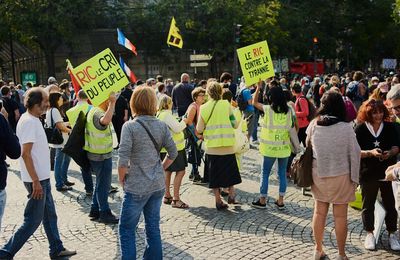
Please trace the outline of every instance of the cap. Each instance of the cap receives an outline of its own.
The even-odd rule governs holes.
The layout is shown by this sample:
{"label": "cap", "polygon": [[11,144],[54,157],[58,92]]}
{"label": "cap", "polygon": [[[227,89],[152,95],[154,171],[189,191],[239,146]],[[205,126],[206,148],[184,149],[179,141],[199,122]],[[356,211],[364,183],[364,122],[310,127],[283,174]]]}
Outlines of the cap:
{"label": "cap", "polygon": [[57,84],[58,83],[55,77],[51,76],[48,78],[48,85],[55,84]]}
{"label": "cap", "polygon": [[374,81],[379,82],[380,81],[378,77],[375,76],[371,78],[371,82],[376,82]]}

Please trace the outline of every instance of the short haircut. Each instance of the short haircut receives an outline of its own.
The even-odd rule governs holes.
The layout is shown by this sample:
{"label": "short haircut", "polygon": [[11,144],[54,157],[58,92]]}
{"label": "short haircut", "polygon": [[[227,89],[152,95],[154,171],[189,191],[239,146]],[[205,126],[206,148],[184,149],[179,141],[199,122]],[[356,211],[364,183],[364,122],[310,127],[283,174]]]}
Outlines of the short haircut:
{"label": "short haircut", "polygon": [[160,93],[164,91],[165,87],[165,84],[161,82],[157,82],[156,85],[156,89],[157,87],[158,92],[160,92]]}
{"label": "short haircut", "polygon": [[190,79],[190,78],[189,74],[185,73],[182,73],[180,78],[182,83],[183,82],[185,82],[183,81],[187,79],[185,78],[189,79]]}
{"label": "short haircut", "polygon": [[161,75],[157,75],[156,78],[157,81],[159,82],[163,82],[163,76]]}
{"label": "short haircut", "polygon": [[148,115],[153,116],[156,114],[157,108],[157,99],[155,91],[153,88],[146,86],[143,85],[136,87],[132,94],[130,102],[130,106],[133,113],[133,114],[138,115]]}
{"label": "short haircut", "polygon": [[66,82],[62,82],[59,86],[60,89],[63,90],[69,89],[69,83],[67,80]]}
{"label": "short haircut", "polygon": [[169,107],[172,103],[172,98],[166,95],[162,95],[161,99],[159,100],[158,111],[167,110],[169,109]]}
{"label": "short haircut", "polygon": [[356,71],[353,76],[353,80],[356,81],[360,81],[364,76],[363,72],[359,71]]}
{"label": "short haircut", "polygon": [[4,87],[1,87],[1,95],[4,96],[8,95],[9,94],[11,90],[10,87],[6,86],[2,86]]}
{"label": "short haircut", "polygon": [[209,97],[214,100],[220,100],[222,97],[222,88],[221,84],[215,81],[212,81],[207,84],[207,88],[206,90]]}
{"label": "short haircut", "polygon": [[61,93],[57,92],[53,92],[49,94],[49,107],[54,108],[59,108],[58,102],[60,97],[62,97]]}
{"label": "short haircut", "polygon": [[233,97],[233,96],[232,92],[228,89],[224,88],[226,89],[223,89],[222,99],[224,100],[228,100],[230,103],[231,101]]}
{"label": "short haircut", "polygon": [[390,115],[388,110],[384,104],[382,100],[370,99],[369,99],[362,104],[358,112],[357,119],[357,121],[362,122],[367,122],[371,123],[373,121],[372,116],[373,113],[378,112],[383,112],[384,116],[383,117],[383,121],[388,120]]}
{"label": "short haircut", "polygon": [[400,99],[400,84],[397,84],[393,86],[387,94],[387,99],[392,100],[396,100]]}
{"label": "short haircut", "polygon": [[47,95],[45,91],[41,88],[30,88],[26,93],[26,95],[24,99],[24,105],[28,110],[33,108],[36,105],[40,105],[42,102],[45,94],[46,95]]}
{"label": "short haircut", "polygon": [[220,77],[220,82],[224,82],[226,79],[227,81],[232,80],[232,76],[231,74],[227,72],[223,72]]}
{"label": "short haircut", "polygon": [[191,93],[193,101],[196,101],[197,97],[201,94],[205,94],[206,92],[206,90],[204,88],[200,87],[196,87]]}
{"label": "short haircut", "polygon": [[302,89],[301,85],[297,83],[296,83],[292,86],[292,90],[297,94],[301,93],[301,89]]}
{"label": "short haircut", "polygon": [[207,81],[205,80],[201,80],[198,84],[198,86],[202,87],[200,86],[206,86],[207,85]]}
{"label": "short haircut", "polygon": [[78,92],[78,97],[81,99],[88,99],[88,98],[84,90],[82,89],[81,88]]}

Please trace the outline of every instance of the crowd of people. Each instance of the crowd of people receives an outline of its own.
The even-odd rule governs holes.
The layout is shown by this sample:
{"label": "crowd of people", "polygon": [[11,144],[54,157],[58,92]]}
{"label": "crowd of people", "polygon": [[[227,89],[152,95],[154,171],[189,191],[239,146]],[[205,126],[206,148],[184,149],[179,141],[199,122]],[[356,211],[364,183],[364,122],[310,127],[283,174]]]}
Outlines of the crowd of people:
{"label": "crowd of people", "polygon": [[[313,77],[283,76],[271,78],[254,85],[247,85],[243,77],[237,86],[228,72],[223,73],[219,79],[192,80],[186,72],[175,85],[171,79],[164,80],[161,75],[125,87],[120,93],[111,93],[108,100],[97,107],[91,105],[84,91],[74,92],[71,83],[64,79],[60,84],[53,76],[48,79],[48,85],[31,86],[0,81],[1,95],[0,134],[0,222],[5,208],[7,168],[6,157],[19,160],[22,180],[29,195],[24,214],[24,222],[0,251],[0,259],[12,259],[42,222],[50,244],[50,258],[55,258],[73,255],[76,251],[66,249],[61,241],[57,225],[57,215],[51,192],[50,175],[54,170],[55,187],[58,192],[69,192],[75,184],[67,179],[71,158],[63,149],[82,112],[85,116],[84,143],[83,148],[88,164],[80,167],[86,196],[92,197],[89,219],[107,224],[119,224],[119,235],[122,259],[136,259],[135,231],[142,213],[145,221],[146,239],[145,259],[161,259],[160,208],[162,203],[177,209],[189,208],[190,201],[183,202],[180,195],[180,186],[190,163],[189,179],[195,184],[207,185],[214,193],[216,210],[225,210],[232,204],[241,204],[236,198],[235,185],[241,184],[242,152],[235,146],[239,132],[246,136],[252,149],[258,149],[263,159],[260,172],[260,185],[259,194],[250,205],[263,210],[268,202],[269,177],[276,160],[279,185],[279,192],[273,202],[279,210],[285,209],[285,195],[290,177],[291,163],[301,150],[293,144],[293,137],[305,147],[311,145],[313,153],[311,192],[315,201],[312,226],[315,242],[314,259],[324,258],[323,240],[328,210],[332,203],[339,259],[348,259],[345,252],[348,204],[355,200],[356,187],[361,186],[362,204],[361,217],[366,234],[365,249],[375,250],[374,223],[374,209],[379,190],[386,213],[385,221],[391,250],[400,250],[400,244],[396,234],[398,223],[397,195],[393,193],[393,187],[400,178],[400,166],[397,162],[400,144],[400,90],[399,77],[393,73],[370,75],[358,71],[342,75],[331,74]],[[124,194],[119,217],[111,211],[107,196],[118,188],[112,186],[112,154],[115,149],[118,153],[118,178]],[[113,145],[113,128],[117,137],[117,145]],[[201,174],[199,169],[203,161],[205,171]]]}

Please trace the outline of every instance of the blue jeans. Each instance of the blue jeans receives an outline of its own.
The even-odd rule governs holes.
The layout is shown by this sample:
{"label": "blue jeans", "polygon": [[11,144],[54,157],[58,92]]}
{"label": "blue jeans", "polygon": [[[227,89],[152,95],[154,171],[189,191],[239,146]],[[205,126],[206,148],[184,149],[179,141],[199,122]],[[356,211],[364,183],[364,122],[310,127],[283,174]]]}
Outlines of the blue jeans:
{"label": "blue jeans", "polygon": [[51,191],[50,179],[40,181],[43,191],[43,199],[34,199],[31,197],[32,191],[32,183],[24,183],[25,187],[29,193],[28,200],[24,213],[24,218],[22,226],[17,230],[7,243],[0,251],[0,258],[12,259],[30,237],[37,229],[42,222],[50,245],[50,255],[56,255],[65,249],[61,240],[60,237],[57,224],[57,215]]}
{"label": "blue jeans", "polygon": [[161,190],[145,195],[137,195],[125,192],[120,214],[119,231],[119,235],[122,260],[136,259],[136,229],[142,212],[143,212],[145,221],[146,241],[146,246],[143,259],[151,259],[157,260],[163,258],[162,251],[162,247],[160,231],[160,213],[161,203],[165,190]]}
{"label": "blue jeans", "polygon": [[82,168],[81,167],[81,172],[83,181],[85,186],[84,188],[86,192],[93,192],[93,179],[91,174],[91,170],[86,170]]}
{"label": "blue jeans", "polygon": [[91,206],[91,210],[104,212],[110,210],[108,202],[108,197],[111,183],[112,171],[112,158],[101,161],[94,161],[90,160],[90,164],[92,173],[96,176],[96,183]]}
{"label": "blue jeans", "polygon": [[286,168],[288,161],[288,157],[286,158],[276,158],[264,156],[262,171],[260,190],[260,196],[263,197],[267,197],[268,192],[269,178],[271,170],[276,159],[278,159],[278,167],[279,187],[279,196],[284,196],[287,188],[286,169]]}
{"label": "blue jeans", "polygon": [[7,194],[5,189],[3,189],[0,193],[0,227],[1,229],[2,218],[4,213],[5,205],[6,207],[6,202]]}
{"label": "blue jeans", "polygon": [[258,135],[257,137],[258,130],[258,126],[260,115],[260,113],[258,109],[255,109],[254,118],[254,128],[251,134],[252,140],[254,141],[258,140]]}
{"label": "blue jeans", "polygon": [[54,148],[55,150],[55,158],[54,169],[56,185],[56,188],[60,188],[64,185],[67,180],[67,175],[70,162],[71,158],[60,150],[62,150],[62,148]]}

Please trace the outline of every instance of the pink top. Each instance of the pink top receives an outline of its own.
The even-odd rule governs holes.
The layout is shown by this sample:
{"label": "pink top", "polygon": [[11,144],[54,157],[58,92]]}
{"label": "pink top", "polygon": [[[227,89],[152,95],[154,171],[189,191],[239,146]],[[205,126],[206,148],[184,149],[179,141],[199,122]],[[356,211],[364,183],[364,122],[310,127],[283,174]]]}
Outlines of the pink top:
{"label": "pink top", "polygon": [[304,96],[300,96],[296,99],[295,106],[296,117],[298,121],[299,128],[303,128],[308,126],[310,122],[308,121],[307,117],[309,113],[308,102]]}

